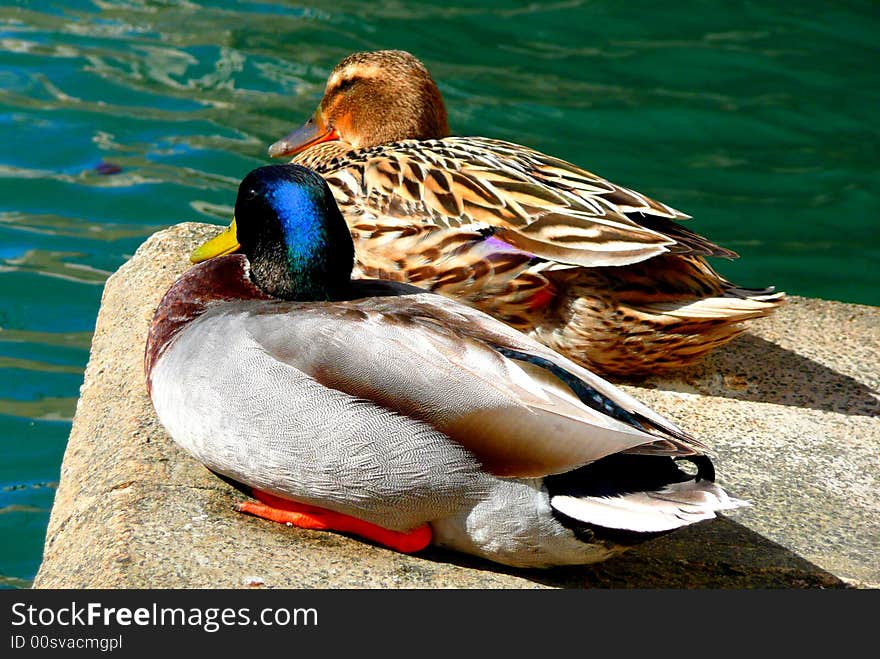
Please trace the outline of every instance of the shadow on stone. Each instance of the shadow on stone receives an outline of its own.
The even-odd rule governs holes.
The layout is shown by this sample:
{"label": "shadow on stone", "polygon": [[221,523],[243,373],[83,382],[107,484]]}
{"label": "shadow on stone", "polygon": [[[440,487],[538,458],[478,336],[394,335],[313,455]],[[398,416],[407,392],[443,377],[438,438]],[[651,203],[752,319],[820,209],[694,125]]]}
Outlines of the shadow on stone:
{"label": "shadow on stone", "polygon": [[683,384],[694,392],[704,395],[721,396],[737,400],[776,404],[851,415],[880,416],[880,393],[851,377],[827,367],[816,361],[747,332],[726,346],[709,355],[703,362],[668,377],[650,379],[644,382],[632,381],[627,384],[680,392]]}
{"label": "shadow on stone", "polygon": [[545,570],[512,568],[438,549],[432,549],[420,555],[425,559],[454,564],[473,569],[505,573],[555,588],[661,588],[684,589],[716,588],[737,589],[774,588],[850,588],[847,584],[835,576],[776,543],[727,518],[721,517],[713,521],[682,529],[662,538],[645,543],[613,559],[594,565],[551,568]]}

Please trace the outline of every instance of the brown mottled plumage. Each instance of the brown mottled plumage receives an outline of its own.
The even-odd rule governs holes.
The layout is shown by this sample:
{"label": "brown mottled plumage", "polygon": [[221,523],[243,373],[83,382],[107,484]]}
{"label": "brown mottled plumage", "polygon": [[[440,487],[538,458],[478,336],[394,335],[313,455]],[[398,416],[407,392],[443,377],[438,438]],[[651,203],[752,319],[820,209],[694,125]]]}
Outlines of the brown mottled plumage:
{"label": "brown mottled plumage", "polygon": [[317,170],[327,180],[354,236],[360,274],[406,282],[465,301],[526,332],[582,364],[609,374],[641,375],[690,364],[743,331],[742,321],[767,315],[782,303],[782,293],[738,288],[716,273],[702,257],[735,255],[678,224],[688,216],[632,190],[626,189],[569,163],[516,144],[480,137],[450,137],[443,100],[427,69],[408,52],[379,51],[348,56],[331,73],[320,107],[306,125],[270,147],[272,157],[295,154],[293,161]]}

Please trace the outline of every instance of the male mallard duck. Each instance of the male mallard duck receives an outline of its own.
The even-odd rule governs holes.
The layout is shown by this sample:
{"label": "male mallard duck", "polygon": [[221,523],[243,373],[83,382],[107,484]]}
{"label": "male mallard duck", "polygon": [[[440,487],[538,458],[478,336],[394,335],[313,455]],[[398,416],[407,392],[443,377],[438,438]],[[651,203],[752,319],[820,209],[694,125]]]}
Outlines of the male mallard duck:
{"label": "male mallard duck", "polygon": [[702,256],[737,256],[677,224],[688,216],[636,192],[621,187],[569,163],[516,144],[480,137],[449,137],[446,111],[438,88],[422,63],[403,50],[350,54],[331,72],[319,108],[304,126],[269,147],[271,157],[295,155],[293,161],[317,170],[328,182],[354,237],[359,269],[363,275],[406,282],[462,300],[510,324],[583,365],[608,374],[643,375],[689,364],[743,332],[742,321],[767,315],[781,304],[783,294],[738,288],[715,272]]}
{"label": "male mallard duck", "polygon": [[[303,527],[342,530],[403,551],[416,551],[431,543],[521,567],[587,563],[604,559],[637,542],[701,520],[741,504],[713,483],[713,467],[701,444],[672,423],[582,367],[488,315],[460,303],[402,283],[350,279],[355,252],[347,226],[323,178],[302,166],[266,166],[250,173],[240,185],[231,229],[194,251],[193,261],[209,259],[184,273],[166,293],[152,321],[145,356],[147,384],[158,417],[173,439],[213,471],[251,487],[259,501],[242,504],[241,510]],[[677,466],[682,459],[695,465],[691,476]]]}

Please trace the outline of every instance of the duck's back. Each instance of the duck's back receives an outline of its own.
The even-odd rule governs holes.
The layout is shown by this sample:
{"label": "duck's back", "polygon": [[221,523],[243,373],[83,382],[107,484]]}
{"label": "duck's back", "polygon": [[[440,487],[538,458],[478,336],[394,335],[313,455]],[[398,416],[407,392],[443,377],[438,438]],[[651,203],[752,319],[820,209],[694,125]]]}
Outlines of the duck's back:
{"label": "duck's back", "polygon": [[[627,265],[667,252],[731,257],[736,255],[677,224],[688,216],[635,191],[617,185],[575,165],[513,143],[479,137],[450,137],[430,140],[407,140],[353,151],[340,142],[321,143],[296,156],[293,161],[313,168],[326,178],[353,229],[356,224],[364,231],[373,217],[378,228],[403,222],[449,228],[479,225],[494,227],[499,237],[542,258],[563,264],[587,266]],[[365,217],[356,223],[356,213]]]}

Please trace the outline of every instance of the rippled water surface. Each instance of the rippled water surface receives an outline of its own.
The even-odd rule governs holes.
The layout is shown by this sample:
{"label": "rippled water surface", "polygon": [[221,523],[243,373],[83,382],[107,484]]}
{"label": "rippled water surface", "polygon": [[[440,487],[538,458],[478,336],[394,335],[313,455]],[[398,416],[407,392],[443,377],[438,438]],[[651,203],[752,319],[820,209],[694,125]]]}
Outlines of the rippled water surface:
{"label": "rippled water surface", "polygon": [[332,65],[351,51],[394,47],[410,50],[426,62],[446,97],[453,131],[513,140],[564,157],[693,215],[692,228],[741,253],[740,261],[718,263],[719,270],[743,285],[776,285],[790,293],[880,305],[880,259],[878,187],[878,7],[872,2],[797,2],[692,3],[563,1],[554,3],[337,1],[302,5],[292,2],[57,1],[6,2],[0,8],[0,523],[0,586],[28,586],[39,564],[46,525],[104,281],[153,231],[183,220],[227,222],[238,179],[265,161],[265,147],[313,111]]}

